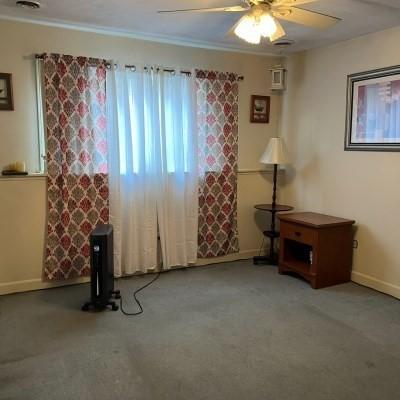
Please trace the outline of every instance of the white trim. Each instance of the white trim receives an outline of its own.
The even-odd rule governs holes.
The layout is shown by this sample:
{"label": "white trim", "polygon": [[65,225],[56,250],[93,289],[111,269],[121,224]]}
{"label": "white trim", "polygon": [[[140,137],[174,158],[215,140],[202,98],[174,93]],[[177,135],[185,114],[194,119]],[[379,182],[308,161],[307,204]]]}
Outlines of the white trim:
{"label": "white trim", "polygon": [[[0,295],[31,291],[73,285],[91,282],[89,277],[84,278],[79,278],[63,281],[44,281],[40,278],[36,279],[24,280],[4,283],[0,283]],[[259,250],[249,250],[246,251],[230,254],[226,256],[206,259],[199,259],[193,267],[214,264],[224,262],[230,262],[245,259],[249,259],[259,254]]]}
{"label": "white trim", "polygon": [[[273,173],[273,169],[271,168],[267,168],[269,169],[238,169],[237,173],[239,174],[237,175],[244,175],[263,174],[271,174]],[[282,169],[278,168],[278,174],[284,173],[286,169]]]}
{"label": "white trim", "polygon": [[[20,181],[37,179],[39,180],[43,180],[47,177],[47,173],[37,173],[39,174],[17,175],[10,175],[0,176],[0,181]],[[240,175],[249,175],[264,174],[268,175],[273,173],[273,169],[239,169],[237,173]],[[278,174],[282,174],[286,171],[283,169],[278,169]]]}
{"label": "white trim", "polygon": [[[71,280],[51,282],[43,281],[40,279],[34,279],[10,282],[4,283],[0,283],[0,295],[37,290],[80,284],[89,282],[91,278],[79,278]],[[354,282],[400,299],[400,286],[395,285],[353,270],[351,279]],[[249,250],[231,254],[225,256],[206,259],[198,259],[198,260],[195,266],[201,266],[225,262],[238,261],[244,259],[250,259],[259,254],[259,250]]]}
{"label": "white trim", "polygon": [[269,57],[283,58],[278,54],[255,51],[239,48],[233,46],[213,44],[214,43],[179,38],[179,37],[125,30],[89,24],[85,24],[85,25],[73,22],[68,22],[55,19],[51,20],[35,18],[8,16],[10,15],[0,15],[0,20],[4,20],[27,23],[52,27],[68,29],[113,36],[122,37],[168,44],[188,47],[214,50],[255,55]]}
{"label": "white trim", "polygon": [[209,258],[202,258],[198,259],[195,265],[196,266],[201,266],[219,263],[226,262],[230,262],[248,259],[250,259],[255,256],[259,255],[259,249],[256,249],[252,250],[240,251],[236,253],[229,254],[225,256]]}
{"label": "white trim", "polygon": [[356,271],[352,271],[351,280],[357,283],[371,288],[384,293],[400,299],[400,286],[395,285],[378,279],[373,277]]}
{"label": "white trim", "polygon": [[10,294],[14,293],[31,291],[36,290],[45,289],[78,284],[86,283],[90,281],[90,278],[79,278],[63,281],[44,281],[40,278],[27,280],[17,281],[4,283],[0,283],[0,295]]}
{"label": "white trim", "polygon": [[0,176],[0,181],[18,181],[33,180],[37,179],[38,180],[46,180],[44,179],[48,176],[45,174],[30,174],[26,175],[4,175]]}
{"label": "white trim", "polygon": [[261,174],[269,174],[273,172],[272,170],[251,169],[238,169],[237,173],[239,174],[237,175],[244,175]]}

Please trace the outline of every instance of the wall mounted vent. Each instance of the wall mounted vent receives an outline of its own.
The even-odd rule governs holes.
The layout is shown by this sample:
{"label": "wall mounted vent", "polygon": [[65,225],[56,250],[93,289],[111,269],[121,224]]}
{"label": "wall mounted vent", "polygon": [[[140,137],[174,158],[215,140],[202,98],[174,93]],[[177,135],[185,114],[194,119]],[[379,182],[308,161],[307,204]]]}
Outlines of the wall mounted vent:
{"label": "wall mounted vent", "polygon": [[285,39],[281,39],[283,40],[278,40],[274,42],[273,43],[274,46],[280,48],[285,48],[291,46],[295,43],[293,40]]}
{"label": "wall mounted vent", "polygon": [[39,9],[41,8],[41,4],[39,1],[31,0],[17,0],[16,3],[17,6],[22,8],[31,9]]}

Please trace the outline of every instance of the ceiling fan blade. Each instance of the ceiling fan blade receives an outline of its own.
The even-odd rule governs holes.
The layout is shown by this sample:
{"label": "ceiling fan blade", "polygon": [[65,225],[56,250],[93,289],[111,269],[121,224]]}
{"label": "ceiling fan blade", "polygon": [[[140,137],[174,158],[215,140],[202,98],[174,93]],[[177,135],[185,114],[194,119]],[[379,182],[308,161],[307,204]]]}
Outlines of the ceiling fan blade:
{"label": "ceiling fan blade", "polygon": [[250,7],[242,6],[233,6],[229,7],[209,8],[186,9],[168,10],[162,10],[156,12],[158,13],[169,13],[190,12],[243,12],[247,11],[251,8]]}
{"label": "ceiling fan blade", "polygon": [[305,25],[310,27],[323,29],[330,27],[334,25],[342,19],[335,17],[299,8],[291,6],[289,10],[284,10],[281,12],[277,10],[273,12],[274,17],[281,19],[299,24]]}
{"label": "ceiling fan blade", "polygon": [[276,32],[272,35],[270,37],[270,41],[273,42],[277,40],[286,35],[286,33],[283,28],[279,21],[275,18],[275,23],[277,28]]}

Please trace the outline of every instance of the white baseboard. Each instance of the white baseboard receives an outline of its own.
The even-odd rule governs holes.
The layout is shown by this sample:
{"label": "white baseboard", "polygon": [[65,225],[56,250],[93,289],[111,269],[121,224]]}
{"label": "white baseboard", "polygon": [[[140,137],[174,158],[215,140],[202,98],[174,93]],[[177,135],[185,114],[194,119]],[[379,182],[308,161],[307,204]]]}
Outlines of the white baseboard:
{"label": "white baseboard", "polygon": [[[54,281],[56,282],[43,281],[39,278],[35,279],[17,281],[4,283],[0,283],[0,295],[37,290],[86,283],[90,281],[90,278],[86,277],[87,278],[78,278],[65,281]],[[354,282],[387,294],[400,299],[400,287],[365,274],[353,270],[351,278]],[[259,250],[254,249],[230,254],[226,256],[204,259],[198,259],[196,265],[201,266],[218,263],[235,261],[243,259],[249,259],[259,254]]]}
{"label": "white baseboard", "polygon": [[63,281],[44,281],[40,278],[27,280],[17,281],[4,283],[0,283],[0,295],[22,292],[51,288],[70,285],[85,283],[89,282],[90,278],[87,277],[83,278],[79,278]]}
{"label": "white baseboard", "polygon": [[220,263],[225,262],[229,262],[236,261],[244,259],[249,259],[257,255],[259,255],[259,249],[256,249],[252,250],[240,251],[236,253],[232,253],[225,256],[209,258],[199,258],[196,263],[195,265],[198,266],[204,266],[204,265]]}
{"label": "white baseboard", "polygon": [[394,285],[390,283],[386,282],[365,274],[353,270],[351,278],[354,282],[371,288],[384,293],[400,299],[400,286]]}
{"label": "white baseboard", "polygon": [[[53,281],[55,282],[44,281],[40,278],[34,279],[0,283],[0,295],[37,290],[45,289],[63,286],[85,283],[89,282],[90,278],[79,278],[63,281]],[[217,263],[233,261],[252,258],[253,256],[258,255],[259,250],[249,250],[231,254],[225,256],[206,259],[199,259],[196,265],[199,266]]]}

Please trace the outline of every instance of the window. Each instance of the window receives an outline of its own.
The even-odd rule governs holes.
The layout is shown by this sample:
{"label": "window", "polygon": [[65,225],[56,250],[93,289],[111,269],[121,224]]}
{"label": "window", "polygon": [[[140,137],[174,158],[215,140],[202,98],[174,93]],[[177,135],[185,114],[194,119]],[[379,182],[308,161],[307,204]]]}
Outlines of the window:
{"label": "window", "polygon": [[[195,118],[194,86],[191,78],[185,75],[165,73],[165,74],[149,72],[115,71],[115,77],[116,97],[108,96],[109,107],[116,107],[116,111],[118,128],[113,130],[118,132],[118,140],[120,171],[122,175],[133,173],[138,174],[145,172],[155,172],[153,168],[161,168],[161,172],[174,173],[181,171],[187,172],[193,170],[192,151],[196,135]],[[112,78],[107,81],[112,86]]]}
{"label": "window", "polygon": [[46,173],[46,156],[45,123],[44,110],[45,110],[44,87],[42,68],[43,64],[41,59],[37,58],[35,60],[36,86],[37,110],[37,130],[38,134],[37,138],[38,142],[38,152],[37,156],[38,162],[38,173]]}

